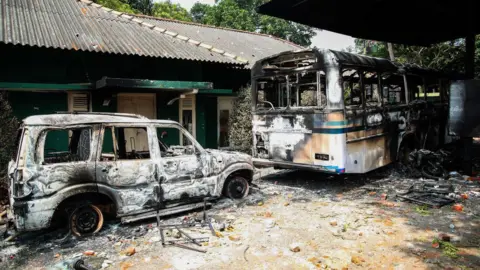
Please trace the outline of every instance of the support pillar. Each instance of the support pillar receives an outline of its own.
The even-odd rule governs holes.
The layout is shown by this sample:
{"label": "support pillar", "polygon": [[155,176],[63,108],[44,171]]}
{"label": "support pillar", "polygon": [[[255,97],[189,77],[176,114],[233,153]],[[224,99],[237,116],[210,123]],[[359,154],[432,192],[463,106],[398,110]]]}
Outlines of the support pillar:
{"label": "support pillar", "polygon": [[[465,66],[465,70],[466,80],[474,79],[474,70],[475,48],[475,34],[471,34],[466,37],[466,45]],[[463,173],[468,175],[472,175],[472,159],[473,137],[462,137],[463,153],[464,160],[463,165]]]}

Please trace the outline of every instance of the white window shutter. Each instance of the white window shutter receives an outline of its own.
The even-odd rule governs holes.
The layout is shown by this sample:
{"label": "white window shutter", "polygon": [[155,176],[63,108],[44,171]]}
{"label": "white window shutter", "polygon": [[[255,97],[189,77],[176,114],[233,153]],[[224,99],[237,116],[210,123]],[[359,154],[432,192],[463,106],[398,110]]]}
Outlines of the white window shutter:
{"label": "white window shutter", "polygon": [[192,96],[188,96],[183,99],[182,100],[182,109],[193,109],[193,98]]}
{"label": "white window shutter", "polygon": [[90,110],[90,105],[89,94],[87,93],[72,93],[70,94],[69,105],[69,111],[72,112],[89,112]]}

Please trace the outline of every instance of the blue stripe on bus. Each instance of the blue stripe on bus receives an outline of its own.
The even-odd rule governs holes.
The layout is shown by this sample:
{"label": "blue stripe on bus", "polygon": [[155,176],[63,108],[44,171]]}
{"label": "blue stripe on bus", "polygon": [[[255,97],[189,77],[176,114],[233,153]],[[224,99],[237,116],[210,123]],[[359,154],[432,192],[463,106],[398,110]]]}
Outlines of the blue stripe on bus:
{"label": "blue stripe on bus", "polygon": [[315,121],[315,125],[318,126],[344,126],[349,124],[349,121],[345,120],[343,121],[324,121],[326,122],[318,121],[319,120]]}
{"label": "blue stripe on bus", "polygon": [[339,168],[338,166],[326,165],[314,165],[321,169],[325,171],[339,173],[345,173],[345,168]]}
{"label": "blue stripe on bus", "polygon": [[336,128],[315,128],[311,131],[313,131],[313,133],[326,134],[342,134],[350,132],[354,132],[358,131],[365,130],[365,126],[353,126],[355,127]]}
{"label": "blue stripe on bus", "polygon": [[323,124],[323,125],[328,126],[341,126],[348,125],[348,121],[344,120],[346,121],[328,121]]}

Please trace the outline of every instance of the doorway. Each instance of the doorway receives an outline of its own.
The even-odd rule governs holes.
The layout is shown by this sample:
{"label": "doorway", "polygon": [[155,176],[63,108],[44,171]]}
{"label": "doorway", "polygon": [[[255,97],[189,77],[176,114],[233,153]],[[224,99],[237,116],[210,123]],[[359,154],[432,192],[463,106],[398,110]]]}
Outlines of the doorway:
{"label": "doorway", "polygon": [[[118,94],[118,106],[117,111],[120,113],[128,113],[141,115],[146,117],[150,119],[156,119],[156,94],[125,94],[121,93],[123,94]],[[140,151],[144,149],[148,149],[148,138],[146,129],[125,129],[125,140],[127,140],[126,144],[128,149],[134,149]]]}
{"label": "doorway", "polygon": [[230,115],[232,114],[233,107],[234,97],[218,97],[218,138],[218,146],[219,148],[223,147],[227,147],[231,146],[229,139],[229,126],[228,124]]}

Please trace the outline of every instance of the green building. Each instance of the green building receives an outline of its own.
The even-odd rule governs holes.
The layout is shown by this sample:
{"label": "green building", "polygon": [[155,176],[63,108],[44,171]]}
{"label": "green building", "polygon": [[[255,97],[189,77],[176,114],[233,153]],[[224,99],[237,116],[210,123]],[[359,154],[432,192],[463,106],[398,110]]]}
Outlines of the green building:
{"label": "green building", "polygon": [[256,60],[284,51],[302,49],[295,44],[266,35],[151,17],[120,13],[85,0],[0,0],[0,52],[2,64],[0,68],[0,90],[8,92],[8,98],[16,116],[21,119],[30,115],[54,113],[61,111],[119,112],[141,114],[150,118],[175,120],[182,123],[205,148],[228,147],[228,126],[226,120],[231,112],[235,92],[250,82],[250,68]]}

